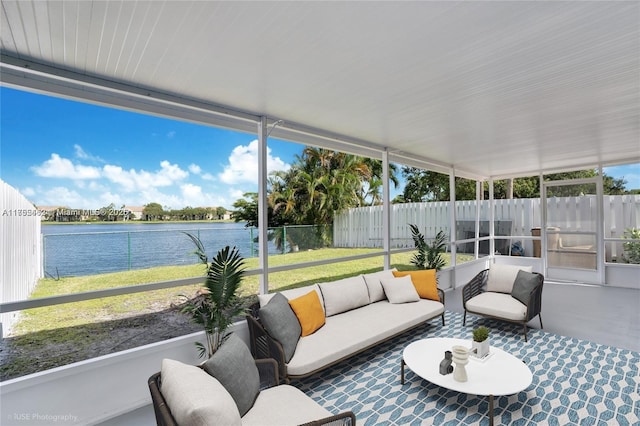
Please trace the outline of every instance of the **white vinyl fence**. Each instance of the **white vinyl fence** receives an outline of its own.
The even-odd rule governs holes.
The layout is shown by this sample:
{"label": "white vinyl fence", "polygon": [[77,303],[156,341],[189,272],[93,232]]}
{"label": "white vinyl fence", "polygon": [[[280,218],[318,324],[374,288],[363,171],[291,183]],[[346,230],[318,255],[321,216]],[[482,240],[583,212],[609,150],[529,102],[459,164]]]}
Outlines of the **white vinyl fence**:
{"label": "white vinyl fence", "polygon": [[[0,180],[0,299],[2,303],[27,299],[41,276],[41,224],[37,209],[19,192],[4,181]],[[17,318],[17,312],[0,313],[0,335],[8,332]]]}
{"label": "white vinyl fence", "polygon": [[[432,238],[441,229],[449,234],[449,202],[427,202],[423,203],[392,204],[391,209],[391,248],[413,247],[409,224],[416,224],[427,238]],[[374,206],[351,209],[334,217],[334,247],[382,247],[382,206]],[[531,228],[540,228],[542,221],[541,217],[540,198],[535,199],[507,199],[495,200],[496,235],[531,236]],[[565,231],[580,231],[595,223],[595,196],[584,196],[580,197],[556,197],[547,200],[550,221]],[[604,196],[604,214],[605,238],[620,238],[626,228],[640,228],[640,195]],[[456,217],[457,223],[456,240],[472,238],[475,233],[476,201],[456,201]],[[489,200],[479,201],[480,215],[480,235],[488,235]],[[615,256],[616,246],[620,252],[622,244],[613,244],[606,250]],[[522,241],[529,256],[532,252],[532,241]]]}

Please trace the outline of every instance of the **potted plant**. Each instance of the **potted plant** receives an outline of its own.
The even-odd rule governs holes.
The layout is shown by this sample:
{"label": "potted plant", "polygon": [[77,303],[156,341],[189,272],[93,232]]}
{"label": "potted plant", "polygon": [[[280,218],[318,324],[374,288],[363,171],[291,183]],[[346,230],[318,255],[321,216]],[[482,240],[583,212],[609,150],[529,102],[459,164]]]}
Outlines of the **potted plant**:
{"label": "potted plant", "polygon": [[446,249],[445,234],[441,229],[437,234],[431,244],[428,244],[417,226],[413,224],[408,224],[411,230],[412,236],[417,253],[412,258],[410,262],[419,269],[435,269],[437,272],[445,266],[446,262],[442,255]]}
{"label": "potted plant", "polygon": [[489,354],[489,342],[488,338],[490,329],[484,326],[479,326],[472,331],[473,335],[472,354],[479,358],[483,358]]}
{"label": "potted plant", "polygon": [[206,346],[199,342],[196,342],[200,357],[209,357],[220,347],[227,335],[227,330],[234,320],[245,312],[245,308],[237,293],[244,274],[244,261],[236,247],[231,248],[227,246],[218,251],[217,255],[209,261],[202,243],[199,238],[185,232],[188,237],[193,241],[196,247],[195,253],[206,267],[206,276],[202,287],[193,299],[183,295],[186,300],[181,309],[182,313],[190,315],[194,322],[203,326],[206,336]]}

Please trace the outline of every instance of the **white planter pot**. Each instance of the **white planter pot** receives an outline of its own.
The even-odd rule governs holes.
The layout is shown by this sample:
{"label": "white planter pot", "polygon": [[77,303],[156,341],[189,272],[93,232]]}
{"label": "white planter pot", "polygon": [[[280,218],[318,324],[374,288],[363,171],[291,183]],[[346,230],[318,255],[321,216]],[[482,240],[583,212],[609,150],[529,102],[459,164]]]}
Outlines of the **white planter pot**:
{"label": "white planter pot", "polygon": [[482,358],[488,355],[490,347],[488,338],[482,342],[480,342],[472,341],[472,352],[471,350],[472,355],[478,357],[478,358]]}

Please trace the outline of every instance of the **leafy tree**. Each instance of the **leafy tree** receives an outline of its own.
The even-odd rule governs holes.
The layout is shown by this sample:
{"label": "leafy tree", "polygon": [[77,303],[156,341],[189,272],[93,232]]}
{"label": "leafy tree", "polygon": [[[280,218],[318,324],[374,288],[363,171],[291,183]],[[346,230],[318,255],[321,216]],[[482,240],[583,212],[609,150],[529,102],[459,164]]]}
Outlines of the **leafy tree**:
{"label": "leafy tree", "polygon": [[117,220],[117,218],[112,214],[115,208],[115,204],[114,203],[110,203],[109,205],[101,208],[98,212],[98,216],[99,220],[104,221],[110,221]]}
{"label": "leafy tree", "polygon": [[[269,177],[267,188],[268,222],[270,228],[278,228],[291,225],[316,225],[312,234],[307,230],[287,229],[286,239],[291,247],[309,248],[330,242],[334,213],[353,207],[380,203],[382,183],[382,165],[381,161],[315,147],[305,147],[297,157],[289,170],[273,172]],[[257,194],[250,193],[234,203],[233,220],[247,222],[247,226],[257,226]],[[285,242],[283,229],[276,229],[270,235],[278,247],[282,248]],[[397,182],[395,171],[398,167],[394,166],[390,168],[390,181]]]}
{"label": "leafy tree", "polygon": [[215,214],[218,219],[222,219],[227,212],[226,208],[221,206],[215,208]]}
{"label": "leafy tree", "polygon": [[[449,201],[449,176],[444,174],[412,167],[404,166],[402,170],[402,174],[406,181],[405,187],[402,196],[397,198],[397,202]],[[540,182],[537,176],[517,178],[513,179],[513,198],[540,198]],[[475,181],[460,178],[456,176],[456,200],[476,200]],[[545,175],[545,180],[550,181],[597,177],[597,171],[593,169],[588,170],[560,173]],[[604,195],[615,195],[624,194],[626,182],[624,179],[617,179],[604,174],[603,179]],[[554,188],[551,193],[557,196],[576,196],[592,192],[592,185],[573,185],[569,187],[562,187]],[[505,199],[508,195],[508,180],[495,180],[494,185],[494,199]],[[488,182],[484,182],[483,189],[483,196],[485,200],[489,198]]]}
{"label": "leafy tree", "polygon": [[165,212],[162,206],[158,203],[153,202],[146,205],[143,209],[143,215],[145,215],[148,220],[155,220],[160,219],[164,216]]}

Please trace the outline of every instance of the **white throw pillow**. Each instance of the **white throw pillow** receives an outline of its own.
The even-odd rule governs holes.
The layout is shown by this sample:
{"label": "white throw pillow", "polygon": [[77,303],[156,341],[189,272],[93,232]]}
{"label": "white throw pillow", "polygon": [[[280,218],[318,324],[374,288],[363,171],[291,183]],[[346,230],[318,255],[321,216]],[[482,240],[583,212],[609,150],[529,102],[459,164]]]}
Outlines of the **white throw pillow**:
{"label": "white throw pillow", "polygon": [[526,272],[532,272],[532,266],[521,266],[497,264],[493,264],[490,268],[488,275],[487,290],[492,292],[511,293],[513,288],[514,283],[519,270],[522,270]]}
{"label": "white throw pillow", "polygon": [[161,391],[174,418],[178,424],[201,426],[216,425],[220,424],[227,425],[241,425],[242,421],[236,403],[219,381],[205,372],[201,368],[170,359],[163,359],[161,370]]}
{"label": "white throw pillow", "polygon": [[323,296],[325,311],[327,317],[361,307],[369,304],[369,295],[367,286],[362,276],[358,276],[330,282],[318,284]]}
{"label": "white throw pillow", "polygon": [[362,275],[365,281],[368,288],[369,296],[370,303],[378,302],[386,298],[384,290],[381,283],[381,279],[390,279],[395,278],[392,272],[397,269],[395,268],[389,270],[385,270],[378,272]]}
{"label": "white throw pillow", "polygon": [[409,275],[400,278],[384,279],[380,280],[386,296],[390,303],[394,304],[398,304],[412,302],[416,302],[421,299],[414,286],[410,276]]}

